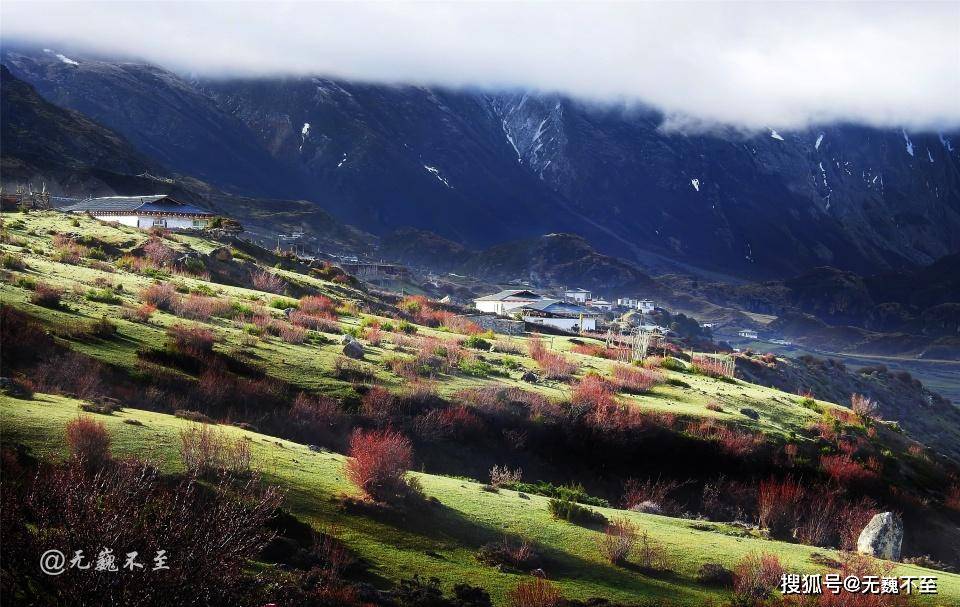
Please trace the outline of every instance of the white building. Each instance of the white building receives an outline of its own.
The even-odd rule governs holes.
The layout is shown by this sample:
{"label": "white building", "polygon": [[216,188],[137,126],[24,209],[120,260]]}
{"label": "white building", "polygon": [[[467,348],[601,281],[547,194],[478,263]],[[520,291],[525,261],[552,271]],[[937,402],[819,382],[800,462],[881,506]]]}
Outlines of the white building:
{"label": "white building", "polygon": [[117,196],[85,199],[61,208],[61,211],[73,213],[87,213],[104,221],[113,221],[129,226],[144,229],[156,227],[171,229],[205,229],[215,214],[195,206],[185,204],[166,195],[151,195],[149,196]]}
{"label": "white building", "polygon": [[646,299],[624,298],[617,299],[617,304],[619,307],[638,310],[645,314],[653,312],[655,307],[653,300]]}
{"label": "white building", "polygon": [[569,300],[582,304],[591,298],[591,292],[580,288],[569,289],[564,292],[564,296]]}
{"label": "white building", "polygon": [[758,334],[755,330],[747,329],[743,329],[738,332],[738,336],[748,339],[758,339]]}
{"label": "white building", "polygon": [[543,300],[542,296],[530,290],[504,290],[491,295],[481,297],[474,300],[475,307],[480,311],[502,315],[507,315],[509,309],[524,305],[525,304]]}
{"label": "white building", "polygon": [[515,309],[520,312],[524,322],[549,326],[563,330],[576,332],[581,331],[596,331],[597,314],[579,306],[549,299],[543,299],[539,301],[528,303]]}
{"label": "white building", "polygon": [[602,299],[594,299],[589,301],[588,305],[593,308],[601,310],[608,311],[612,310],[613,304],[610,302],[601,298]]}

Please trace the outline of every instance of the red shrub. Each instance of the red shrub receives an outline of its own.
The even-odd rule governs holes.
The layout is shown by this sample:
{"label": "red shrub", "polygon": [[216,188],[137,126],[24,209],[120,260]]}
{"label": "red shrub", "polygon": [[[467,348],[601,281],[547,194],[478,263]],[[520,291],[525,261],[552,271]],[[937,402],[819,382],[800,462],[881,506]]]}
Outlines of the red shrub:
{"label": "red shrub", "polygon": [[768,598],[774,590],[779,587],[784,570],[777,556],[766,553],[761,554],[749,553],[739,562],[734,571],[734,590],[737,604],[756,604]]}
{"label": "red shrub", "polygon": [[110,448],[111,439],[105,424],[88,416],[78,416],[67,424],[65,431],[67,444],[72,458],[82,461],[86,465],[97,469],[111,458]]}
{"label": "red shrub", "polygon": [[622,365],[618,365],[614,368],[613,375],[613,380],[622,391],[637,394],[649,391],[652,388],[663,381],[663,377],[660,373],[639,368]]}
{"label": "red shrub", "polygon": [[39,282],[34,286],[33,292],[30,298],[31,303],[41,306],[51,308],[56,308],[60,306],[63,291],[45,283]]}
{"label": "red shrub", "polygon": [[763,443],[762,435],[722,425],[711,419],[707,419],[689,427],[690,434],[705,440],[715,441],[722,452],[732,457],[743,458],[755,452]]}
{"label": "red shrub", "polygon": [[614,407],[617,405],[611,384],[599,376],[590,374],[583,377],[574,388],[571,398],[571,402],[575,405],[588,407],[598,409],[603,408]]}
{"label": "red shrub", "polygon": [[842,550],[851,551],[855,550],[860,533],[869,522],[879,511],[874,501],[868,498],[862,498],[858,501],[844,503],[839,509],[837,516],[837,532]]}
{"label": "red shrub", "polygon": [[559,607],[563,599],[559,591],[549,582],[540,578],[535,578],[529,581],[521,582],[512,590],[508,594],[511,607]]}
{"label": "red shrub", "polygon": [[337,303],[329,297],[323,295],[303,296],[299,301],[298,309],[303,313],[313,315],[336,314]]}
{"label": "red shrub", "polygon": [[397,398],[391,391],[379,386],[371,386],[361,399],[361,408],[364,414],[373,419],[388,419],[396,413],[399,403]]}
{"label": "red shrub", "polygon": [[148,322],[157,309],[156,305],[145,303],[135,307],[124,307],[121,312],[124,317],[132,321],[145,323]]}
{"label": "red shrub", "polygon": [[251,283],[256,290],[278,294],[283,292],[286,286],[286,282],[280,277],[266,270],[255,271],[250,273]]}
{"label": "red shrub", "polygon": [[757,498],[757,508],[760,526],[769,530],[771,537],[779,539],[788,539],[800,521],[802,504],[805,494],[803,487],[797,482],[788,478],[782,481],[771,479],[760,483]]}
{"label": "red shrub", "polygon": [[305,328],[288,323],[283,323],[280,328],[279,337],[285,342],[293,344],[301,344],[305,341],[307,332]]}
{"label": "red shrub", "polygon": [[143,252],[148,259],[159,266],[168,266],[172,265],[176,258],[176,251],[165,244],[158,238],[153,238],[143,245]]}
{"label": "red shrub", "polygon": [[701,354],[694,354],[691,358],[691,365],[695,371],[704,375],[717,378],[723,377],[732,378],[734,374],[734,360],[727,358],[721,358],[713,356]]}
{"label": "red shrub", "polygon": [[484,333],[484,329],[475,323],[459,316],[453,316],[447,319],[444,325],[452,331],[463,334],[470,335],[476,335]]}
{"label": "red shrub", "polygon": [[571,376],[576,370],[577,365],[569,362],[560,354],[547,350],[540,339],[535,339],[530,340],[529,346],[529,353],[532,359],[536,362],[547,378],[552,379],[564,379]]}
{"label": "red shrub", "polygon": [[184,298],[174,299],[171,307],[176,314],[182,317],[205,322],[210,320],[211,316],[221,316],[227,313],[231,309],[229,302],[213,297],[191,294]]}
{"label": "red shrub", "polygon": [[214,341],[214,336],[211,330],[204,328],[192,326],[178,325],[170,326],[167,331],[168,339],[171,347],[175,350],[182,353],[197,356],[208,354],[212,352]]}
{"label": "red shrub", "polygon": [[409,489],[405,479],[406,471],[412,466],[412,449],[409,440],[401,434],[390,429],[379,431],[370,431],[356,430],[350,438],[349,458],[346,464],[346,473],[351,482],[368,497],[377,501],[390,501],[406,494]]}
{"label": "red shrub", "polygon": [[365,335],[365,338],[371,346],[378,346],[382,343],[383,334],[379,327],[373,326],[368,328]]}
{"label": "red shrub", "polygon": [[878,476],[876,472],[859,463],[848,453],[841,453],[836,455],[826,455],[821,457],[820,463],[822,469],[828,477],[839,485],[845,487],[854,484],[860,484],[876,480]]}
{"label": "red shrub", "polygon": [[176,297],[176,292],[173,286],[169,283],[155,283],[141,290],[140,295],[140,299],[145,303],[153,306],[158,309],[167,310],[172,306]]}

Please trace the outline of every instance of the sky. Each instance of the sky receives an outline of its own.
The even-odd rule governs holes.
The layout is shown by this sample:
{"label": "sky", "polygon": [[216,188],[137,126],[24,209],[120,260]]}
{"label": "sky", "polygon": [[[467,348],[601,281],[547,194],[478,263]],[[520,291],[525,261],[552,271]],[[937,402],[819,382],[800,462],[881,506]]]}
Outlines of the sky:
{"label": "sky", "polygon": [[667,116],[666,127],[698,130],[720,126],[749,130],[802,128],[836,122],[855,122],[873,126],[935,131],[960,128],[960,2],[752,2],[268,2],[25,2],[6,0],[0,6],[2,41],[29,41],[40,45],[139,57],[180,72],[210,77],[312,75],[365,81],[489,89],[521,89],[564,94],[590,101],[654,106]]}

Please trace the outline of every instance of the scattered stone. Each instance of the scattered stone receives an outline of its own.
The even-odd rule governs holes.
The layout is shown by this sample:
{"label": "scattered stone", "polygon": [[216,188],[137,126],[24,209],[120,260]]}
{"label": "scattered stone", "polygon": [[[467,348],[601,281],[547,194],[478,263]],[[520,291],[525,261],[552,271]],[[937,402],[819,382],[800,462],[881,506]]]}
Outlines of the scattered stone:
{"label": "scattered stone", "polygon": [[291,307],[288,307],[283,310],[284,315],[288,318],[289,318],[292,313],[296,311],[296,309]]}
{"label": "scattered stone", "polygon": [[740,413],[754,420],[758,420],[760,416],[756,410],[749,408],[740,408]]}
{"label": "scattered stone", "polygon": [[875,515],[860,534],[857,543],[857,552],[888,560],[896,561],[900,559],[901,547],[903,536],[903,525],[901,519],[892,512],[883,512]]}
{"label": "scattered stone", "polygon": [[313,452],[321,452],[323,451],[322,447],[319,446],[314,444],[310,444],[309,446],[308,444],[308,449]]}
{"label": "scattered stone", "polygon": [[526,494],[522,492],[518,492],[517,494],[518,498],[528,500],[530,500],[530,497]]}
{"label": "scattered stone", "polygon": [[350,341],[345,343],[343,347],[343,354],[349,358],[358,359],[362,359],[364,356],[364,349],[362,344],[355,340]]}
{"label": "scattered stone", "polygon": [[537,383],[539,379],[537,375],[531,371],[526,371],[521,377],[521,381],[529,383]]}

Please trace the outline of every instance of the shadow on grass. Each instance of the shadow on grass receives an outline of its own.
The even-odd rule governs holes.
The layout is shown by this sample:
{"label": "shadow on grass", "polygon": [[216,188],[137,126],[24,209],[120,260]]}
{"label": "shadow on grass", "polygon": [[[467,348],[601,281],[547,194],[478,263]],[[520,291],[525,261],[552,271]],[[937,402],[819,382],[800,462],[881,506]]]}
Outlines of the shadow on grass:
{"label": "shadow on grass", "polygon": [[[336,513],[325,513],[339,525],[360,533],[377,542],[412,553],[411,557],[433,567],[450,567],[459,571],[463,564],[447,560],[439,551],[465,549],[475,552],[485,544],[504,539],[504,529],[480,523],[455,509],[438,502],[425,502],[423,506],[399,512],[374,506],[351,506]],[[529,537],[535,542],[548,578],[559,583],[588,584],[596,588],[582,591],[589,596],[635,595],[637,599],[655,599],[665,604],[676,602],[697,604],[709,590],[676,573],[646,570],[638,567],[618,568],[601,561],[593,561],[560,548],[541,543],[537,537]],[[311,499],[292,490],[288,495],[288,500],[309,504]],[[492,577],[501,573],[477,561],[477,569],[488,569]],[[500,582],[512,586],[517,582],[512,575]]]}

